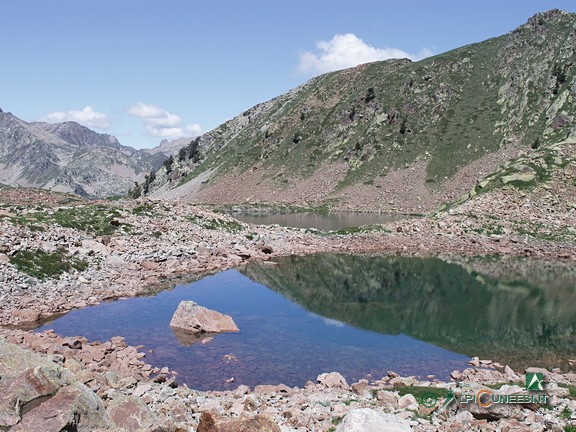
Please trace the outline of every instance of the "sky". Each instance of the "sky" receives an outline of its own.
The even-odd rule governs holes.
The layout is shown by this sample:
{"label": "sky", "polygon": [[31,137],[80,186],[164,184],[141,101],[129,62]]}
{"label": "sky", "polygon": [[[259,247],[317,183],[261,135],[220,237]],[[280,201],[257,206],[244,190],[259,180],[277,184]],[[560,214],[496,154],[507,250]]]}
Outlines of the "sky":
{"label": "sky", "polygon": [[26,121],[60,122],[74,120],[99,132],[115,135],[121,143],[138,148],[155,147],[161,140],[202,134],[255,105],[279,95],[319,74],[367,62],[397,57],[407,57],[415,60],[504,34],[524,23],[535,13],[555,8],[576,12],[575,0],[436,0],[406,0],[402,2],[385,0],[74,0],[0,0],[0,108]]}

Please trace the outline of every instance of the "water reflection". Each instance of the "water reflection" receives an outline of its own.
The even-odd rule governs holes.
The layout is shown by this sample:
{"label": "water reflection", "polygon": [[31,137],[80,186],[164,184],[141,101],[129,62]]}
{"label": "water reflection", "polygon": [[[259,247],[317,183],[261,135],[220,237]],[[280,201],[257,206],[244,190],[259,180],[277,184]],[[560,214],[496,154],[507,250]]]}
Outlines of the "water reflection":
{"label": "water reflection", "polygon": [[576,357],[576,293],[574,272],[567,268],[546,265],[544,270],[533,267],[533,263],[516,263],[514,271],[502,272],[502,263],[478,263],[477,267],[487,270],[492,266],[504,279],[498,280],[460,265],[433,258],[424,259],[416,258],[337,255],[319,255],[303,257],[289,257],[278,260],[278,265],[254,264],[247,267],[243,272],[252,279],[269,287],[317,314],[329,319],[385,334],[405,334],[456,352],[498,360],[518,369],[533,365],[567,366],[567,359]]}
{"label": "water reflection", "polygon": [[336,230],[358,226],[380,224],[395,220],[404,219],[409,216],[396,214],[358,213],[350,213],[342,212],[325,214],[313,213],[280,213],[264,214],[242,213],[233,213],[232,216],[237,219],[244,222],[256,224],[266,224],[264,225],[277,224],[283,226],[302,228],[313,228],[324,231]]}
{"label": "water reflection", "polygon": [[[464,368],[471,355],[491,358],[518,368],[529,366],[563,366],[562,361],[576,357],[576,295],[574,270],[545,263],[520,261],[513,263],[478,261],[465,266],[436,259],[337,255],[280,258],[277,264],[251,264],[240,272],[232,269],[149,297],[130,298],[73,311],[43,326],[40,330],[51,328],[64,336],[82,335],[91,340],[106,340],[119,334],[133,345],[143,345],[148,363],[178,371],[180,381],[198,389],[230,389],[242,384],[284,384],[302,386],[322,372],[339,371],[350,381],[368,377],[380,378],[390,369],[405,375],[435,375],[446,380],[452,370]],[[168,325],[181,300],[190,300],[233,317],[240,329],[239,333],[215,335],[210,342],[176,332]],[[225,382],[233,377],[234,383]]]}

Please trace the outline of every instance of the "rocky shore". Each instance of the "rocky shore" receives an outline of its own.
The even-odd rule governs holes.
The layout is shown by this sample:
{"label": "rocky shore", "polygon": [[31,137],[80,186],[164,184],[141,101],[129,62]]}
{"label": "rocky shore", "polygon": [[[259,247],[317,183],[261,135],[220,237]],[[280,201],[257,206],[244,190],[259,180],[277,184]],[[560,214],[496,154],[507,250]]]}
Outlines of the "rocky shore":
{"label": "rocky shore", "polygon": [[[145,355],[118,338],[99,344],[82,338],[64,338],[52,332],[36,334],[24,329],[53,315],[116,298],[150,293],[253,260],[269,260],[277,256],[329,252],[386,253],[466,257],[478,255],[523,256],[573,263],[576,259],[573,227],[576,223],[575,208],[568,200],[552,199],[549,190],[528,195],[516,190],[496,191],[499,199],[484,194],[455,208],[427,218],[405,219],[378,226],[328,233],[271,226],[253,226],[190,204],[147,200],[133,201],[87,202],[43,191],[2,188],[0,192],[0,336],[0,385],[3,390],[0,405],[0,430],[163,430],[172,431],[261,430],[338,431],[359,430],[519,430],[570,430],[574,423],[576,375],[569,373],[542,371],[549,379],[549,405],[515,404],[508,410],[487,413],[468,404],[453,403],[446,409],[441,408],[449,389],[456,396],[480,391],[487,384],[505,385],[497,391],[506,394],[523,393],[525,373],[482,362],[468,370],[454,372],[452,382],[423,381],[391,374],[372,381],[349,384],[338,374],[328,374],[302,388],[275,386],[240,387],[230,392],[199,392],[178,383],[177,374],[145,363]],[[434,388],[439,401],[432,405],[421,397],[422,388]],[[545,207],[537,203],[535,197],[546,202]]]}
{"label": "rocky shore", "polygon": [[[361,380],[350,385],[338,372],[320,374],[315,382],[308,382],[304,388],[281,385],[240,386],[232,391],[199,392],[177,383],[170,371],[152,367],[143,361],[144,355],[118,337],[104,343],[91,343],[82,338],[63,338],[51,332],[35,334],[19,330],[6,330],[1,333],[7,342],[0,340],[0,386],[3,390],[0,399],[0,428],[16,431],[52,430],[183,431],[353,431],[359,430],[422,431],[563,431],[576,426],[576,374],[554,372],[533,368],[526,372],[542,372],[548,383],[540,394],[546,394],[545,406],[533,403],[490,404],[475,401],[463,402],[465,395],[476,396],[482,391],[492,397],[518,397],[535,394],[524,389],[525,375],[489,361],[473,359],[471,368],[452,372],[453,381],[419,380],[414,377],[401,377],[392,371],[378,380]],[[456,400],[446,404],[451,393]]]}

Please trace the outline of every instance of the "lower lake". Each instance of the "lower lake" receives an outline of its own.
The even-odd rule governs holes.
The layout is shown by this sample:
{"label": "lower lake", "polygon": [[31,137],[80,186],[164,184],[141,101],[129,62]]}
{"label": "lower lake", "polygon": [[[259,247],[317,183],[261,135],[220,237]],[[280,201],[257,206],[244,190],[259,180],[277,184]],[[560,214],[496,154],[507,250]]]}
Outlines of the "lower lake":
{"label": "lower lake", "polygon": [[[166,366],[179,373],[179,381],[199,390],[235,388],[239,385],[280,384],[302,386],[322,372],[340,371],[350,382],[363,378],[380,379],[389,369],[404,375],[432,375],[447,380],[452,370],[465,368],[470,356],[493,359],[517,368],[532,366],[566,366],[568,358],[576,358],[576,279],[571,268],[519,261],[503,269],[499,262],[479,262],[471,267],[434,258],[323,254],[282,258],[273,263],[254,263],[237,270],[229,270],[155,295],[115,301],[73,311],[37,329],[53,329],[60,334],[103,341],[121,335],[132,345],[144,345],[145,360],[156,366]],[[240,329],[239,333],[214,335],[210,342],[203,344],[174,333],[168,325],[181,300],[190,300],[232,316]]]}

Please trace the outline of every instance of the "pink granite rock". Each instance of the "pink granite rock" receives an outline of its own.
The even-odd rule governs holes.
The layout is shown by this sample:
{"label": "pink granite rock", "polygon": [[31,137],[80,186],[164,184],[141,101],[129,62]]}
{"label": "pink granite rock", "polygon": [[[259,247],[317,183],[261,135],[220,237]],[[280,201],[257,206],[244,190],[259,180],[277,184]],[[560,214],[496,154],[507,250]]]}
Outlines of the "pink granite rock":
{"label": "pink granite rock", "polygon": [[170,323],[171,327],[187,331],[191,333],[209,332],[209,333],[232,332],[238,332],[239,330],[232,317],[220,313],[203,307],[192,301],[181,301]]}

